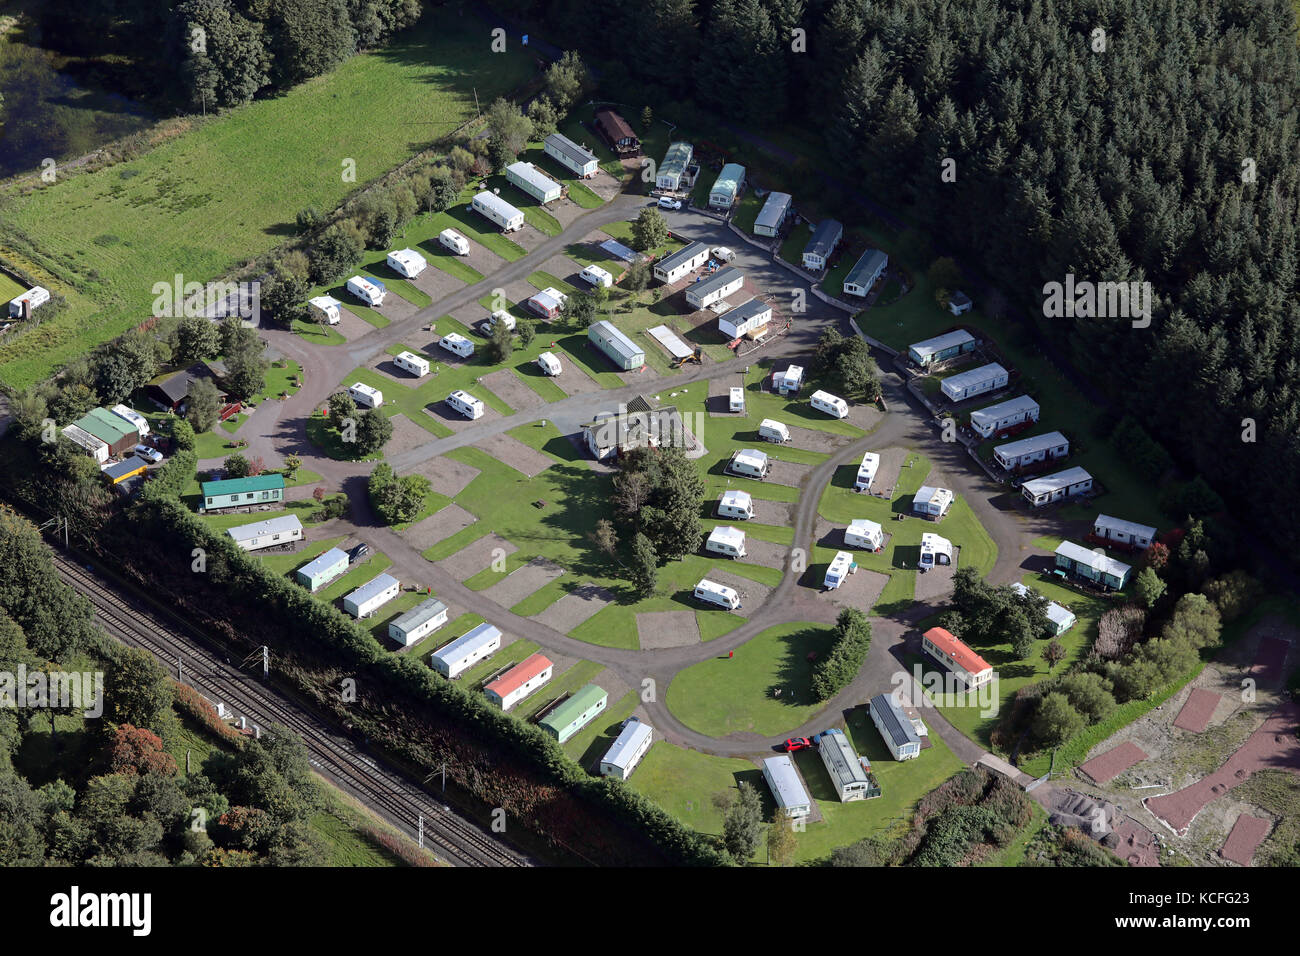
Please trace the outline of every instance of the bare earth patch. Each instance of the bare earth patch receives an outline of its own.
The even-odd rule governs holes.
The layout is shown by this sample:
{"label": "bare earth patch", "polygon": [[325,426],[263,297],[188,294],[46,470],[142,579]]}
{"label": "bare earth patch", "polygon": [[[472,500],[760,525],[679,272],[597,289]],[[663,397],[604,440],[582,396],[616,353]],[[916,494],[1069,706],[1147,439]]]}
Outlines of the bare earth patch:
{"label": "bare earth patch", "polygon": [[783,461],[769,460],[769,472],[766,481],[798,488],[802,486],[814,469],[812,466]]}
{"label": "bare earth patch", "polygon": [[476,517],[459,506],[451,503],[434,514],[409,527],[403,535],[411,545],[420,551],[424,551],[476,522]]}
{"label": "bare earth patch", "polygon": [[849,438],[814,429],[810,429],[787,425],[790,436],[790,446],[797,448],[817,452],[828,453],[848,443]]}
{"label": "bare earth patch", "polygon": [[434,440],[434,436],[429,432],[409,419],[405,414],[397,414],[390,417],[393,427],[393,435],[384,447],[385,455],[394,455],[423,445]]}
{"label": "bare earth patch", "polygon": [[923,573],[919,571],[915,577],[914,598],[917,602],[937,602],[948,597],[952,593],[954,575],[960,563],[960,547],[954,547],[954,559],[951,565],[932,568]]}
{"label": "bare earth patch", "polygon": [[490,566],[495,558],[504,558],[518,549],[514,544],[495,533],[489,533],[452,555],[437,563],[462,582]]}
{"label": "bare earth patch", "polygon": [[1222,695],[1199,687],[1192,690],[1174,722],[1175,727],[1195,733],[1199,733],[1205,730],[1219,705],[1223,700]]}
{"label": "bare earth patch", "polygon": [[520,411],[540,406],[545,403],[539,394],[529,387],[511,369],[502,369],[483,376],[482,381],[485,386],[514,410]]}
{"label": "bare earth patch", "polygon": [[415,305],[394,293],[390,293],[385,296],[383,304],[374,310],[394,323],[408,318],[415,314],[418,310]]}
{"label": "bare earth patch", "polygon": [[649,612],[636,615],[639,644],[642,650],[649,650],[676,647],[691,646],[699,643],[701,639],[695,611],[668,611],[666,612]]}
{"label": "bare earth patch", "polygon": [[545,559],[536,558],[506,576],[503,580],[480,592],[486,599],[506,608],[511,607],[552,581],[563,575],[563,568]]}
{"label": "bare earth patch", "polygon": [[534,616],[534,619],[560,633],[567,634],[598,612],[615,601],[615,596],[605,589],[588,581],[566,594],[553,604]]}
{"label": "bare earth patch", "polygon": [[465,463],[443,456],[438,456],[416,466],[415,471],[429,479],[433,491],[453,498],[480,474],[479,470]]}
{"label": "bare earth patch", "polygon": [[1225,859],[1243,866],[1250,866],[1255,851],[1267,834],[1271,826],[1270,820],[1241,813],[1219,853]]}
{"label": "bare earth patch", "polygon": [[601,386],[584,371],[567,355],[559,356],[561,363],[561,371],[559,375],[552,377],[552,381],[556,383],[567,395],[571,395],[595,392],[601,390]]}
{"label": "bare earth patch", "polygon": [[528,446],[507,434],[496,434],[482,440],[476,446],[497,460],[528,477],[532,477],[549,468],[555,462],[550,457]]}

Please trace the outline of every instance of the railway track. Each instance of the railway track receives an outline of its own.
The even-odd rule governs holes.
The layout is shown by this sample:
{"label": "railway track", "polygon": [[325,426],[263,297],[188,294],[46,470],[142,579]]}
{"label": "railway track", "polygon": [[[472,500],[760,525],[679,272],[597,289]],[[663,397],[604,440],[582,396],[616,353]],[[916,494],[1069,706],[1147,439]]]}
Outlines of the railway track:
{"label": "railway track", "polygon": [[112,636],[126,644],[149,651],[174,673],[178,659],[184,660],[183,680],[210,699],[220,701],[250,722],[263,727],[276,722],[299,734],[308,748],[313,768],[413,840],[417,838],[418,820],[423,815],[425,847],[452,864],[466,866],[532,866],[534,861],[509,847],[475,823],[460,816],[426,792],[409,784],[398,771],[358,751],[353,743],[310,714],[240,670],[222,662],[217,655],[163,623],[142,601],[130,600],[96,574],[57,549],[53,553],[56,568],[65,581],[93,603],[98,622]]}

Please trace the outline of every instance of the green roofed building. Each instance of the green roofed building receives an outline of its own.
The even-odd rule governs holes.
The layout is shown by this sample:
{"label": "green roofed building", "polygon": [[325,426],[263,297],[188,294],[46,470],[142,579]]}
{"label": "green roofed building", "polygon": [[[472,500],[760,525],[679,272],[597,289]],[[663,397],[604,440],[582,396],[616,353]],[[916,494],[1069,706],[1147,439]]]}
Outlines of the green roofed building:
{"label": "green roofed building", "polygon": [[576,692],[566,701],[550,712],[539,724],[562,744],[576,734],[601,712],[605,709],[607,701],[607,692],[595,684],[588,684]]}
{"label": "green roofed building", "polygon": [[708,203],[710,208],[721,209],[730,209],[735,202],[744,186],[746,174],[746,168],[738,164],[729,163],[724,165],[710,192]]}
{"label": "green roofed building", "polygon": [[109,456],[118,457],[130,452],[139,439],[139,433],[132,424],[103,408],[94,408],[72,424],[104,442],[108,446]]}
{"label": "green roofed building", "polygon": [[201,486],[205,509],[209,510],[280,502],[284,501],[284,476],[280,474],[264,474],[242,478],[203,482]]}

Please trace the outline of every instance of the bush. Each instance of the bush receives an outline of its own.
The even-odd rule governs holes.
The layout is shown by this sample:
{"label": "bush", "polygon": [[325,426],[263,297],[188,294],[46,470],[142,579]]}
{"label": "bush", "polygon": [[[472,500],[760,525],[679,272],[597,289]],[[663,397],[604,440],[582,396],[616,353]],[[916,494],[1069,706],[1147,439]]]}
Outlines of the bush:
{"label": "bush", "polygon": [[817,700],[824,701],[831,698],[853,680],[864,662],[871,643],[871,626],[865,615],[859,609],[847,608],[840,613],[836,623],[837,637],[831,650],[815,665],[811,679],[812,691]]}

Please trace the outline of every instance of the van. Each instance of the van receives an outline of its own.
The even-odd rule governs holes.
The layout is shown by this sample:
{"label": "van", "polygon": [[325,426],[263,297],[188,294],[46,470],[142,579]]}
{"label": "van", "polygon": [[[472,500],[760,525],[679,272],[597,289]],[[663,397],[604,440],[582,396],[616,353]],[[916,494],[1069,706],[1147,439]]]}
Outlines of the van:
{"label": "van", "polygon": [[696,586],[693,593],[696,599],[730,610],[735,610],[741,608],[740,597],[736,590],[703,578]]}
{"label": "van", "polygon": [[729,391],[729,409],[731,413],[745,413],[745,399],[743,387],[731,387]]}
{"label": "van", "polygon": [[613,277],[609,272],[595,265],[590,265],[582,270],[579,276],[594,286],[609,288],[613,283]]}
{"label": "van", "polygon": [[716,247],[711,251],[714,258],[721,262],[728,263],[735,259],[736,253],[727,246]]}
{"label": "van", "polygon": [[769,419],[763,419],[758,430],[758,436],[763,440],[774,443],[787,443],[791,440],[788,428],[784,423]]}
{"label": "van", "polygon": [[484,415],[484,403],[463,390],[456,390],[449,394],[445,401],[448,406],[471,420],[476,420]]}
{"label": "van", "polygon": [[814,408],[838,419],[842,419],[848,416],[848,405],[846,401],[825,391],[817,391],[810,397],[810,404]]}
{"label": "van", "polygon": [[765,478],[770,468],[767,454],[754,449],[742,449],[734,453],[727,470],[734,474],[744,477],[759,479]]}
{"label": "van", "polygon": [[705,550],[711,553],[718,554],[736,559],[746,557],[744,532],[730,526],[718,526],[710,533],[705,543]]}
{"label": "van", "polygon": [[720,497],[716,513],[721,517],[745,520],[753,519],[754,513],[752,498],[747,492],[736,490],[728,490]]}
{"label": "van", "polygon": [[382,391],[360,382],[349,385],[347,391],[357,404],[369,408],[377,408],[383,406],[383,396]]}
{"label": "van", "polygon": [[488,326],[490,331],[495,329],[496,324],[499,322],[503,324],[508,331],[512,332],[516,331],[517,321],[514,316],[507,311],[503,310],[498,310],[491,313],[487,321]]}
{"label": "van", "polygon": [[546,376],[557,376],[561,374],[562,367],[558,357],[551,352],[547,351],[540,354],[537,359],[536,363]]}
{"label": "van", "polygon": [[824,579],[823,587],[828,590],[838,588],[843,582],[846,576],[857,569],[850,552],[839,551],[828,567]]}
{"label": "van", "polygon": [[452,229],[443,229],[439,235],[439,241],[442,246],[457,255],[468,255],[471,247],[466,237]]}
{"label": "van", "polygon": [[873,482],[880,463],[880,455],[876,453],[866,452],[863,457],[856,476],[854,485],[855,491],[869,491]]}
{"label": "van", "polygon": [[368,306],[375,307],[382,305],[387,291],[378,280],[357,275],[347,279],[346,290]]}
{"label": "van", "polygon": [[463,358],[470,358],[474,353],[474,344],[467,338],[456,333],[449,333],[439,339],[439,346],[448,351]]}

